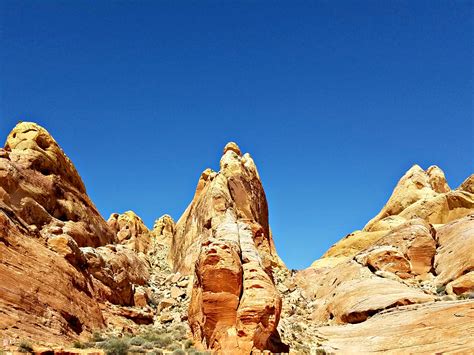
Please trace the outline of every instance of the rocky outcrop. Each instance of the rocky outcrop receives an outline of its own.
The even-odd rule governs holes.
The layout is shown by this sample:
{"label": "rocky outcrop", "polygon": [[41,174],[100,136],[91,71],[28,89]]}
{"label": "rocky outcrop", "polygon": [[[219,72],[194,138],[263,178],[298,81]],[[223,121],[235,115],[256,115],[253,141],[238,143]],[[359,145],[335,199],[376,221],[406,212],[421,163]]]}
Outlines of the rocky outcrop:
{"label": "rocky outcrop", "polygon": [[[133,250],[143,250],[142,236],[148,231],[137,216],[118,217],[111,222],[112,229],[101,216],[87,195],[84,185],[72,163],[45,129],[33,123],[24,122],[17,125],[8,137],[4,149],[0,149],[0,336],[28,338],[59,343],[91,333],[95,329],[103,328],[107,323],[107,308],[112,304],[121,307],[134,305],[134,291],[136,286],[147,284],[149,276],[149,262]],[[117,235],[124,244],[134,243],[132,248],[111,244],[117,242]]]}
{"label": "rocky outcrop", "polygon": [[286,269],[276,252],[269,224],[267,201],[254,160],[234,143],[226,144],[218,173],[207,168],[201,175],[192,201],[176,224],[170,216],[163,215],[150,231],[133,211],[112,214],[106,223],[88,197],[82,180],[71,162],[46,130],[34,123],[20,123],[12,132],[0,154],[0,339],[29,339],[58,344],[86,338],[100,328],[110,335],[143,334],[142,329],[157,331],[160,336],[168,330],[180,327],[182,334],[192,335],[198,348],[223,353],[287,352],[290,348],[301,353],[336,352],[411,352],[470,351],[474,346],[472,339],[474,313],[474,191],[472,174],[455,190],[450,189],[441,170],[434,166],[425,171],[416,165],[402,177],[382,211],[360,231],[353,232],[334,245],[308,269],[297,271]]}
{"label": "rocky outcrop", "polygon": [[443,224],[465,216],[472,212],[474,208],[474,200],[473,195],[462,189],[454,190],[450,190],[442,170],[435,166],[430,167],[425,171],[415,164],[399,181],[387,203],[377,216],[366,224],[364,231],[389,230],[405,221],[415,217],[421,218],[432,224]]}
{"label": "rocky outcrop", "polygon": [[128,211],[122,214],[115,213],[110,216],[108,222],[107,222],[112,230],[116,233],[118,243],[125,245],[138,252],[146,253],[151,250],[152,241],[150,232],[140,217],[136,215],[133,211]]}
{"label": "rocky outcrop", "polygon": [[286,348],[280,343],[276,329],[279,321],[281,305],[281,300],[273,282],[271,269],[282,264],[276,253],[268,222],[268,209],[265,194],[255,164],[249,154],[242,155],[238,146],[234,143],[229,143],[224,149],[224,154],[220,163],[221,169],[218,173],[208,169],[203,172],[199,180],[193,200],[177,224],[171,247],[170,258],[175,270],[186,274],[194,271],[194,281],[189,316],[189,320],[195,339],[206,348],[226,352],[250,353],[253,349],[279,351]]}
{"label": "rocky outcrop", "polygon": [[424,276],[433,270],[433,261],[436,251],[435,231],[433,227],[421,219],[413,219],[395,228],[355,257],[358,262],[368,267],[372,270],[386,271],[391,272],[404,279],[420,275]]}
{"label": "rocky outcrop", "polygon": [[474,195],[471,191],[472,176],[465,180],[457,190],[451,190],[441,169],[433,165],[425,171],[417,165],[413,165],[400,180],[396,186],[388,202],[375,218],[369,221],[362,231],[355,231],[333,245],[321,258],[313,263],[312,268],[332,267],[352,258],[361,251],[372,245],[388,234],[414,219],[421,219],[426,222],[437,227],[474,213]]}
{"label": "rocky outcrop", "polygon": [[17,125],[8,136],[5,146],[0,155],[0,197],[8,214],[14,214],[30,230],[34,232],[38,231],[44,240],[57,235],[68,235],[80,246],[101,246],[114,241],[114,235],[89,198],[86,193],[84,185],[75,168],[54,140],[45,129],[33,123],[24,122]]}
{"label": "rocky outcrop", "polygon": [[157,242],[166,246],[170,247],[172,242],[175,231],[175,223],[171,216],[165,214],[155,221],[153,228],[151,232]]}
{"label": "rocky outcrop", "polygon": [[98,303],[94,299],[91,293],[95,291],[90,287],[91,278],[82,270],[78,269],[62,256],[44,246],[39,238],[32,234],[25,225],[19,222],[14,214],[10,215],[0,208],[0,335],[4,338],[28,338],[38,340],[48,339],[53,342],[59,342],[79,336],[83,332],[91,331],[104,326],[104,319]]}
{"label": "rocky outcrop", "polygon": [[[309,268],[296,273],[292,278],[298,286],[284,295],[291,307],[283,307],[284,337],[291,345],[304,346],[296,341],[299,336],[309,339],[303,351],[318,350],[351,352],[414,351],[466,350],[473,346],[468,337],[470,312],[474,308],[472,300],[453,307],[460,310],[459,316],[453,317],[446,302],[473,297],[473,269],[474,231],[473,227],[474,199],[471,190],[471,178],[467,179],[457,190],[450,190],[442,171],[434,166],[425,171],[415,165],[402,177],[389,200],[380,213],[367,224],[364,230],[351,233],[331,247],[326,253]],[[378,328],[391,329],[373,342],[366,342],[370,334],[378,334]],[[450,335],[445,337],[440,329],[449,330],[456,342],[451,342]],[[301,326],[303,319],[311,319],[313,323]],[[288,337],[288,331],[297,333],[296,337]],[[299,313],[293,310],[300,305],[304,305]],[[446,319],[437,313],[446,314]],[[421,336],[412,336],[419,331]],[[290,324],[299,324],[296,328]],[[403,339],[403,345],[397,338]]]}

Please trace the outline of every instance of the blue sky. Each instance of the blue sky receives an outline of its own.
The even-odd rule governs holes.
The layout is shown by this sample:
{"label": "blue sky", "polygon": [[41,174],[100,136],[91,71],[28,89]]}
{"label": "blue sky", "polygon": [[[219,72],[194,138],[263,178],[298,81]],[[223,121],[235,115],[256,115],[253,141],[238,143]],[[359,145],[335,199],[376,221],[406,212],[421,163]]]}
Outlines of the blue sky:
{"label": "blue sky", "polygon": [[167,212],[177,219],[191,200],[199,175],[207,167],[217,169],[223,145],[232,139],[255,158],[269,200],[271,224],[279,254],[290,268],[305,268],[336,241],[363,225],[383,207],[399,177],[416,162],[425,168],[434,163],[444,169],[451,187],[457,187],[473,170],[473,5],[471,1],[144,1],[0,1],[0,137],[5,137],[18,120],[34,120],[50,131],[76,165],[94,202],[106,219],[111,212],[133,209],[152,227],[154,219]]}

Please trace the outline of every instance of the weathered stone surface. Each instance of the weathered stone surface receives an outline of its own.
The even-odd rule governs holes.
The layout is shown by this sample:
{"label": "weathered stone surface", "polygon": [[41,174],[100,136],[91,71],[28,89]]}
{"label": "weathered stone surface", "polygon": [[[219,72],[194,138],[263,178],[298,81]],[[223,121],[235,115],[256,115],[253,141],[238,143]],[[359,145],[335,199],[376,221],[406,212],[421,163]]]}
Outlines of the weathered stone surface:
{"label": "weathered stone surface", "polygon": [[120,245],[113,245],[97,248],[81,248],[82,251],[87,261],[87,270],[92,276],[103,284],[97,286],[100,290],[102,297],[114,304],[129,306],[133,305],[133,285],[144,285],[149,277],[148,264],[144,258],[125,247]]}
{"label": "weathered stone surface", "polygon": [[110,216],[107,222],[112,230],[116,233],[118,243],[129,246],[132,249],[138,252],[146,253],[151,250],[152,241],[150,232],[140,217],[136,215],[133,211],[128,211],[122,214],[115,213]]}
{"label": "weathered stone surface", "polygon": [[462,295],[466,295],[470,297],[470,298],[474,298],[474,271],[472,271],[462,276],[447,284],[446,288],[446,292],[449,294]]}
{"label": "weathered stone surface", "polygon": [[88,275],[81,272],[61,255],[47,248],[16,219],[14,213],[10,216],[0,207],[0,338],[28,338],[36,340],[43,340],[48,339],[52,342],[59,342],[79,336],[83,332],[91,331],[104,326],[104,320],[98,304],[91,296],[90,279]]}
{"label": "weathered stone surface", "polygon": [[459,186],[459,190],[468,192],[472,194],[474,194],[474,174],[472,174]]}
{"label": "weathered stone surface", "polygon": [[382,237],[391,231],[415,219],[421,219],[433,225],[445,224],[474,213],[474,196],[470,191],[472,185],[471,176],[456,190],[451,190],[448,185],[441,169],[435,166],[430,167],[425,171],[415,164],[399,181],[387,203],[377,216],[367,223],[363,231],[355,231],[336,243],[325,253],[321,259],[317,260],[312,264],[312,268],[332,267],[353,257],[359,252],[375,243]]}
{"label": "weathered stone surface", "polygon": [[401,178],[387,203],[377,216],[372,219],[364,228],[365,231],[385,230],[398,225],[409,219],[417,217],[424,219],[428,222],[434,224],[446,223],[465,216],[470,213],[474,208],[474,200],[472,194],[462,190],[450,190],[442,170],[435,166],[430,167],[425,171],[416,164]]}
{"label": "weathered stone surface", "polygon": [[323,340],[325,350],[329,352],[356,353],[470,353],[474,347],[474,339],[472,335],[474,331],[474,300],[459,302],[440,302],[408,306],[392,311],[377,315],[362,323],[339,326],[321,327],[314,332]]}
{"label": "weathered stone surface", "polygon": [[[349,261],[327,270],[313,270],[311,275],[311,268],[301,276],[296,278],[298,284],[304,291],[307,297],[318,300],[318,306],[312,315],[314,321],[322,323],[332,320],[342,323],[357,323],[365,320],[372,315],[385,309],[407,304],[418,303],[433,301],[435,298],[420,291],[409,287],[399,282],[374,275],[369,269],[353,261]],[[312,282],[306,279],[312,275]]]}
{"label": "weathered stone surface", "polygon": [[175,230],[175,223],[171,216],[165,214],[155,221],[153,228],[151,232],[156,241],[169,247],[172,243],[173,237]]}
{"label": "weathered stone surface", "polygon": [[280,342],[276,328],[280,317],[281,299],[270,275],[272,267],[283,265],[276,253],[268,222],[268,208],[262,185],[254,162],[248,154],[242,155],[235,142],[225,146],[220,172],[216,173],[208,169],[203,172],[199,180],[194,199],[176,225],[170,256],[174,269],[184,274],[194,271],[194,281],[189,312],[189,320],[195,339],[207,348],[224,352],[249,353],[254,350],[267,350],[277,351],[286,349]]}
{"label": "weathered stone surface", "polygon": [[440,227],[437,231],[437,237],[439,245],[434,262],[437,276],[435,281],[439,284],[444,285],[458,278],[474,269],[474,215],[470,215]]}
{"label": "weathered stone surface", "polygon": [[110,302],[122,305],[133,305],[133,285],[144,285],[148,278],[148,263],[134,252],[122,246],[105,245],[116,241],[115,233],[107,224],[88,197],[81,179],[73,165],[46,130],[34,123],[19,123],[9,135],[4,149],[0,150],[0,338],[25,338],[59,343],[89,334],[95,329],[103,328],[106,323],[104,315]]}
{"label": "weathered stone surface", "polygon": [[317,268],[332,267],[353,257],[358,253],[373,244],[387,234],[387,231],[377,231],[371,232],[355,231],[342,239],[336,243],[323,255],[321,259],[316,260],[311,266],[313,268]]}
{"label": "weathered stone surface", "polygon": [[59,228],[63,228],[63,233],[71,236],[79,246],[100,246],[114,241],[114,234],[88,197],[83,183],[72,163],[45,129],[33,123],[24,122],[18,124],[12,131],[8,137],[5,145],[4,152],[0,158],[0,195],[4,204],[25,224],[29,225],[31,229],[36,229],[43,232],[43,237],[48,238],[47,228],[53,225]]}
{"label": "weathered stone surface", "polygon": [[[363,231],[354,232],[337,243],[308,269],[299,272],[294,276],[298,289],[285,295],[285,299],[292,307],[284,307],[284,340],[308,353],[311,349],[292,339],[300,337],[307,337],[310,348],[328,351],[357,352],[407,351],[422,352],[471,349],[473,344],[468,324],[472,319],[464,318],[467,310],[472,313],[473,305],[472,301],[459,306],[465,309],[454,317],[449,312],[449,303],[458,298],[472,297],[473,287],[474,251],[474,200],[471,188],[472,177],[468,178],[457,190],[450,190],[441,170],[432,166],[426,171],[415,165],[402,177],[386,205],[378,215],[367,224]],[[361,323],[354,325],[321,327],[322,324]],[[302,326],[300,320],[312,318],[312,324]],[[294,310],[299,305],[303,305],[303,311]],[[382,335],[372,336],[379,333],[378,328],[384,329]],[[291,331],[299,335],[288,336]],[[293,322],[301,325],[293,328]]]}
{"label": "weathered stone surface", "polygon": [[397,227],[355,257],[358,262],[375,270],[389,271],[404,279],[413,276],[426,274],[431,271],[436,250],[435,232],[431,225],[420,219],[412,219]]}

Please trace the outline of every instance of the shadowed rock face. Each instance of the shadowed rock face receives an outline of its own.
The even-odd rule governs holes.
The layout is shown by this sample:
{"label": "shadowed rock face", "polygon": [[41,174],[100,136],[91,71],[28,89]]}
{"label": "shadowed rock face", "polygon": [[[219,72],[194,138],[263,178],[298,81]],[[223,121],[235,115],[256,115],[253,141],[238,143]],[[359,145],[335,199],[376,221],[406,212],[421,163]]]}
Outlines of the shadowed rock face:
{"label": "shadowed rock face", "polygon": [[170,259],[175,270],[185,273],[194,272],[194,282],[189,313],[189,321],[196,340],[200,342],[208,349],[249,353],[254,349],[280,351],[285,348],[280,342],[276,330],[280,316],[281,300],[272,279],[271,268],[283,265],[276,253],[268,222],[268,208],[262,185],[255,165],[249,154],[242,155],[238,146],[234,143],[229,143],[224,149],[224,153],[220,163],[221,169],[218,173],[207,169],[202,174],[193,200],[176,225],[176,230],[171,247]]}

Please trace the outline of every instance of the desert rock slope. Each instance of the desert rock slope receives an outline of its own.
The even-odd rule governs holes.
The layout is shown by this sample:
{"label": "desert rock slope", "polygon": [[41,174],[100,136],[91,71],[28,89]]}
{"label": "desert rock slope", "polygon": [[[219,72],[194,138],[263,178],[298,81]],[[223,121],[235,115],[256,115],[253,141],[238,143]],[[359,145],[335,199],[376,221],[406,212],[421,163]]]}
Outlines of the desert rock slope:
{"label": "desert rock slope", "polygon": [[399,181],[386,205],[363,229],[349,234],[334,245],[307,269],[288,275],[280,275],[278,286],[283,292],[284,305],[280,330],[284,341],[305,352],[320,350],[330,352],[374,352],[425,353],[451,351],[469,352],[474,350],[474,228],[474,211],[473,176],[468,177],[457,189],[451,190],[441,169],[433,165],[425,171],[415,164]]}
{"label": "desert rock slope", "polygon": [[276,353],[391,352],[399,353],[474,352],[474,176],[470,176],[456,189],[450,188],[441,169],[433,166],[425,170],[415,165],[400,179],[386,205],[362,230],[348,234],[305,270],[288,270],[277,254],[270,227],[267,201],[259,173],[252,157],[231,141],[224,148],[219,171],[204,170],[199,178],[193,198],[181,217],[175,222],[168,214],[158,218],[151,230],[134,211],[112,214],[106,221],[94,206],[74,165],[47,131],[35,123],[21,122],[13,129],[0,152],[0,337],[4,353],[16,352],[27,340],[37,352],[74,353],[179,352],[211,351],[224,354]]}

